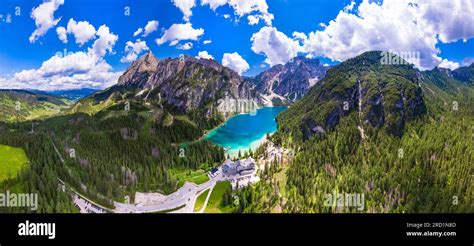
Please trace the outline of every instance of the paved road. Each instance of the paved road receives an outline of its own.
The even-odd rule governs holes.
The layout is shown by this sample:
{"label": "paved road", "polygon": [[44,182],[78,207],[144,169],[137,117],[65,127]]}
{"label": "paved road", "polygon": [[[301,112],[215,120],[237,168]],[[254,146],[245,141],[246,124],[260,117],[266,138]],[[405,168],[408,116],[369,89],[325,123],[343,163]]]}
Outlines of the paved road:
{"label": "paved road", "polygon": [[[135,204],[130,204],[115,202],[114,201],[115,209],[108,211],[103,212],[124,213],[150,213],[169,210],[174,210],[170,213],[194,213],[194,207],[198,196],[205,190],[209,189],[208,195],[202,208],[196,213],[202,213],[204,212],[214,187],[217,182],[227,180],[231,177],[223,177],[221,167],[218,168],[219,174],[203,184],[197,185],[193,183],[187,182],[179,189],[175,192],[169,195],[163,195],[163,199],[159,199],[152,202],[148,201],[147,203]],[[79,194],[76,194],[75,199],[75,203],[81,210],[81,212],[100,212],[95,210],[94,204],[97,208],[101,207],[93,202],[86,199]],[[250,175],[243,175],[239,178],[245,177]],[[230,179],[238,178],[234,176]]]}
{"label": "paved road", "polygon": [[211,195],[213,190],[215,186],[212,186],[209,190],[209,191],[207,195],[204,203],[202,207],[197,213],[204,213],[204,212],[206,208]]}
{"label": "paved road", "polygon": [[116,202],[114,202],[115,207],[114,212],[119,213],[148,213],[175,209],[184,205],[186,206],[182,208],[172,212],[177,213],[194,213],[194,206],[199,193],[204,190],[214,187],[218,181],[224,180],[221,173],[215,177],[204,183],[199,185],[193,183],[187,182],[179,189],[175,192],[169,195],[162,201],[158,202],[155,204],[146,205],[142,204],[127,204]]}
{"label": "paved road", "polygon": [[84,196],[67,186],[64,182],[64,181],[58,178],[58,183],[64,187],[64,191],[66,191],[72,195],[73,201],[75,205],[80,211],[80,213],[108,213],[112,212],[111,210],[100,205],[88,199]]}
{"label": "paved road", "polygon": [[108,211],[99,207],[94,203],[90,202],[87,200],[75,194],[74,193],[73,198],[74,203],[76,206],[80,211],[80,213],[107,213]]}

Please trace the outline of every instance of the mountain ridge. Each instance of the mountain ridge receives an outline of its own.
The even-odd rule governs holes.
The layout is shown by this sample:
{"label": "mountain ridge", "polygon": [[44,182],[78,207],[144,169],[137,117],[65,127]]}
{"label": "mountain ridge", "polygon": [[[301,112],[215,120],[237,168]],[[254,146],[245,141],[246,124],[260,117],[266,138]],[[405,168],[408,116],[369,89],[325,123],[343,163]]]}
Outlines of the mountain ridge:
{"label": "mountain ridge", "polygon": [[312,59],[300,56],[297,56],[286,63],[276,65],[250,79],[258,91],[264,95],[283,98],[290,102],[294,102],[302,98],[310,88],[320,80],[325,77],[327,70],[331,67],[322,65],[318,59]]}
{"label": "mountain ridge", "polygon": [[364,53],[348,60],[330,69],[325,77],[315,86],[310,89],[306,96],[296,103],[286,112],[282,114],[279,120],[291,122],[289,126],[283,127],[284,130],[289,131],[293,128],[301,129],[300,136],[307,141],[315,135],[321,135],[328,131],[333,129],[345,118],[351,115],[357,119],[359,128],[369,125],[375,128],[384,128],[390,134],[401,136],[406,122],[426,113],[426,107],[423,99],[416,68],[411,65],[388,66],[380,63],[382,56],[380,51],[373,51]]}
{"label": "mountain ridge", "polygon": [[0,89],[0,104],[2,105],[0,108],[0,121],[9,122],[18,121],[22,121],[38,119],[54,116],[59,114],[71,104],[70,100],[52,95],[20,89]]}

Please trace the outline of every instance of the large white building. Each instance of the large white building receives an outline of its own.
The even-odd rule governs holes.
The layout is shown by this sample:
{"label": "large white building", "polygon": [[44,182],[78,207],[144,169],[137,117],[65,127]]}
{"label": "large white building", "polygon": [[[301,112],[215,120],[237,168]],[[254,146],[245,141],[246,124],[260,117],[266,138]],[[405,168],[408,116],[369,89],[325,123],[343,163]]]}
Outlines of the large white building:
{"label": "large white building", "polygon": [[252,157],[242,160],[233,161],[229,159],[226,160],[222,166],[222,171],[224,175],[238,175],[236,174],[243,175],[250,174],[255,171],[256,165],[255,161]]}

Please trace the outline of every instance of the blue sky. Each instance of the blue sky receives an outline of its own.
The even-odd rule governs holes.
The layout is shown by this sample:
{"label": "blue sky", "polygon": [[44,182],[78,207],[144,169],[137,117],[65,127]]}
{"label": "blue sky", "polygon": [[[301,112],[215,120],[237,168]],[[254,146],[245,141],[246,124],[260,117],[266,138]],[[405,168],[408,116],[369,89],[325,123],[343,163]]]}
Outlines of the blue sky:
{"label": "blue sky", "polygon": [[[323,63],[334,64],[368,50],[377,49],[417,52],[420,59],[418,66],[423,69],[430,69],[436,65],[452,68],[468,64],[474,56],[474,33],[472,8],[464,8],[463,4],[474,4],[467,0],[446,1],[438,6],[421,6],[414,11],[409,6],[392,1],[375,1],[322,0],[136,0],[0,0],[0,87],[36,88],[45,90],[84,87],[103,88],[112,84],[121,73],[128,67],[135,56],[139,56],[151,49],[157,58],[176,57],[182,54],[197,56],[199,52],[205,52],[220,62],[247,76],[252,76],[273,65],[284,63],[296,55],[302,55],[319,58]],[[150,21],[158,21],[157,29],[145,36],[133,34],[140,28],[144,29]],[[60,41],[58,28],[63,28],[68,42]],[[174,25],[182,27],[165,33]],[[459,25],[459,20],[470,24],[465,26]],[[83,26],[88,26],[92,32],[86,32]],[[32,38],[35,29],[39,34]],[[35,17],[33,9],[39,10]],[[416,18],[417,22],[406,22]],[[78,41],[81,34],[83,43]],[[156,43],[161,38],[162,44]]]}

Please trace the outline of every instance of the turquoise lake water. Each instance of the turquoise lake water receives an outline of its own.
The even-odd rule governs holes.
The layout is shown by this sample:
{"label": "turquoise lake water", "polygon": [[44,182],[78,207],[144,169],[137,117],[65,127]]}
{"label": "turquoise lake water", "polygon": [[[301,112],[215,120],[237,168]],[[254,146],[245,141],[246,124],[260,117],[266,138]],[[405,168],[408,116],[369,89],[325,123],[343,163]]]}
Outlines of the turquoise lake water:
{"label": "turquoise lake water", "polygon": [[232,157],[237,156],[239,149],[243,153],[249,149],[255,150],[265,139],[266,135],[274,133],[277,129],[277,125],[275,119],[277,115],[286,109],[286,107],[264,107],[256,111],[256,114],[243,114],[237,115],[229,119],[221,126],[209,132],[204,139],[209,140],[215,144],[225,148],[231,148],[226,152]]}

